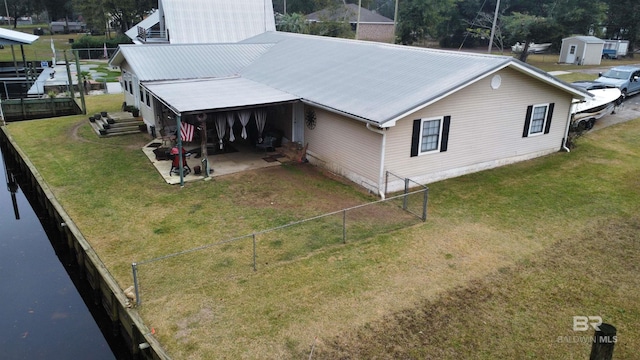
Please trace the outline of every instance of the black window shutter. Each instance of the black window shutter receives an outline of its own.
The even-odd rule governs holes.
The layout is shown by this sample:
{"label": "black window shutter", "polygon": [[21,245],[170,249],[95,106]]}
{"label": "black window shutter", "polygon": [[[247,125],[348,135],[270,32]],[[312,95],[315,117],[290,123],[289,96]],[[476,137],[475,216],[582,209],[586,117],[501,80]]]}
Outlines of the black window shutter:
{"label": "black window shutter", "polygon": [[440,147],[440,152],[444,152],[447,151],[448,142],[449,134],[450,122],[451,116],[445,116],[444,118],[443,125],[441,142]]}
{"label": "black window shutter", "polygon": [[533,107],[531,104],[527,109],[524,127],[523,133],[522,137],[528,137],[531,119],[532,111],[533,111]]}
{"label": "black window shutter", "polygon": [[414,157],[418,155],[419,151],[420,139],[420,135],[421,119],[416,119],[418,120],[414,120],[413,125],[412,139],[411,152],[411,157]]}
{"label": "black window shutter", "polygon": [[553,113],[554,107],[554,103],[550,103],[548,109],[546,123],[544,131],[544,134],[548,134],[550,130],[550,127]]}

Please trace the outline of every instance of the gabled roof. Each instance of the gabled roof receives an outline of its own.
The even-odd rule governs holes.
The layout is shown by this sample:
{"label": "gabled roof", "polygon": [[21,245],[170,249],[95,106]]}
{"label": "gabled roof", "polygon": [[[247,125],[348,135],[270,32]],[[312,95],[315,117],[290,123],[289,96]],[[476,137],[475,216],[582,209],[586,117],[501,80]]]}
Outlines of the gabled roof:
{"label": "gabled roof", "polygon": [[[125,59],[142,81],[207,77],[237,76],[290,95],[303,101],[352,118],[386,127],[395,125],[396,121],[504,68],[509,67],[581,99],[588,98],[589,94],[544,72],[510,57],[440,50],[289,33],[268,32],[236,44],[180,45],[157,45],[148,51],[144,48],[149,46],[121,46],[111,62],[117,65]],[[257,94],[241,92],[231,93],[222,91],[224,96],[238,97],[238,104]],[[197,60],[196,51],[208,51],[211,70],[205,70],[205,61]],[[200,96],[185,88],[183,93],[175,94],[183,97]]]}
{"label": "gabled roof", "polygon": [[237,75],[245,67],[254,61],[272,46],[271,44],[147,44],[145,45],[120,45],[110,60],[110,64],[120,65],[126,60],[129,65],[140,81],[150,81],[225,77]]}
{"label": "gabled roof", "polygon": [[562,39],[564,40],[562,41],[569,39],[576,39],[586,43],[595,43],[600,44],[600,43],[604,44],[606,42],[605,41],[601,39],[594,36],[586,36],[580,35],[578,36],[574,36]]}
{"label": "gabled roof", "polygon": [[39,36],[29,34],[22,32],[7,29],[3,28],[0,28],[0,44],[5,45],[22,45],[31,44],[37,40]]}
{"label": "gabled roof", "polygon": [[[328,8],[306,15],[306,19],[310,21],[347,21],[350,23],[356,23],[358,20],[358,5],[354,4],[341,4],[334,8]],[[360,8],[360,23],[393,23],[393,20],[365,8]]]}
{"label": "gabled roof", "polygon": [[205,43],[226,43],[239,41],[267,31],[275,31],[275,23],[272,2],[263,0],[243,0],[239,1],[219,0],[161,0],[165,22],[165,26],[169,34],[169,39],[172,44]]}

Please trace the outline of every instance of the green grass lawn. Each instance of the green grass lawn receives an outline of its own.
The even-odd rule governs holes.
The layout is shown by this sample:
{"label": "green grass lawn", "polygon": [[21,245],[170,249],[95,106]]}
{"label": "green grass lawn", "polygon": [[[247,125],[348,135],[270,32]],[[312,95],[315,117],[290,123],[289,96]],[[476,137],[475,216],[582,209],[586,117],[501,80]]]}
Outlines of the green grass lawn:
{"label": "green grass lawn", "polygon": [[[640,338],[640,276],[640,211],[640,123],[639,119],[582,135],[571,153],[556,153],[542,158],[430,184],[429,219],[399,230],[385,231],[357,241],[317,245],[326,223],[277,238],[258,239],[259,253],[272,255],[273,260],[258,259],[258,272],[251,270],[252,241],[239,241],[139,266],[143,303],[137,310],[174,359],[308,358],[313,348],[313,359],[461,359],[586,359],[591,345],[566,341],[562,337],[593,335],[572,331],[572,316],[598,316],[619,328],[615,359],[635,359]],[[82,116],[10,123],[7,128],[38,169],[123,289],[132,285],[131,263],[200,246],[373,200],[356,187],[322,174],[310,165],[291,165],[187,184],[184,188],[165,184],[140,149],[149,139],[145,134],[99,139]],[[122,100],[120,94],[87,97],[89,113],[118,110]]]}

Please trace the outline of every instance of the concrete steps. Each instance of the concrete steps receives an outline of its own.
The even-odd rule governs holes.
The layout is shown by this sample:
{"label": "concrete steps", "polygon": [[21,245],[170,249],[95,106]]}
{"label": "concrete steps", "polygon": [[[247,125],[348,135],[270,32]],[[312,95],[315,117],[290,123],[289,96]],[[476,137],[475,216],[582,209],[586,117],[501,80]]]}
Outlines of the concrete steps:
{"label": "concrete steps", "polygon": [[141,117],[133,117],[131,113],[127,112],[116,112],[114,113],[106,113],[96,114],[89,117],[90,124],[96,133],[101,137],[106,137],[124,135],[138,133],[142,131],[141,127],[144,123]]}

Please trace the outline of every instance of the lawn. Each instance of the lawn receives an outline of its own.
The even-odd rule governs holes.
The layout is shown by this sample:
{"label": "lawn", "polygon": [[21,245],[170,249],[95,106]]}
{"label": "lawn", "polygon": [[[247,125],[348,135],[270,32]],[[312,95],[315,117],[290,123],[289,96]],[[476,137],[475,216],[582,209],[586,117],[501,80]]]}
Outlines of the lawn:
{"label": "lawn", "polygon": [[[636,359],[640,333],[640,276],[640,211],[640,121],[635,120],[581,136],[571,153],[556,153],[542,158],[430,184],[429,219],[399,230],[383,231],[357,241],[319,245],[314,241],[323,236],[323,224],[277,239],[257,240],[261,251],[284,255],[268,262],[259,257],[256,273],[251,268],[251,240],[238,241],[139,266],[144,303],[136,310],[175,359],[267,358],[360,359],[455,359],[464,358],[505,359],[509,358],[586,359],[591,345],[573,341],[571,337],[593,335],[572,331],[572,316],[599,316],[619,329],[615,359]],[[123,289],[132,284],[131,263],[233,238],[300,219],[374,200],[370,195],[307,164],[294,164],[188,184],[183,188],[165,184],[140,149],[149,139],[144,134],[98,139],[83,116],[10,123],[8,129],[35,165]],[[120,108],[121,95],[88,96],[89,113]],[[276,252],[285,241],[300,241],[293,256]]]}

